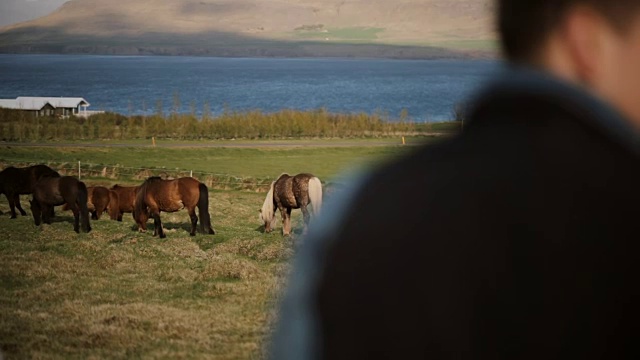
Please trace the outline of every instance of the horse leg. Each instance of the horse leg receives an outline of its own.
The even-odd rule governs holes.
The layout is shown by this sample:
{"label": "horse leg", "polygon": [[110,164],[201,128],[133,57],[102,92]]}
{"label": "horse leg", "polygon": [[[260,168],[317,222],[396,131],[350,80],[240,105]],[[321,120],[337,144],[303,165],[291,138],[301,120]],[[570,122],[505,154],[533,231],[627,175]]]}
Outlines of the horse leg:
{"label": "horse leg", "polygon": [[122,222],[123,220],[123,212],[121,211],[119,211],[116,218],[117,221]]}
{"label": "horse leg", "polygon": [[47,204],[41,203],[41,210],[42,222],[46,224],[51,224],[50,210],[51,210],[49,205]]}
{"label": "horse leg", "polygon": [[305,205],[300,208],[303,214],[304,222],[304,231],[302,232],[306,233],[307,228],[310,221],[310,214],[308,208],[307,210],[307,205]]}
{"label": "horse leg", "polygon": [[285,212],[280,211],[283,213],[283,236],[289,236],[291,232],[291,213],[292,209],[287,207]]}
{"label": "horse leg", "polygon": [[74,203],[71,207],[74,217],[74,231],[77,233],[79,233],[79,224],[80,212],[78,206],[75,204]]}
{"label": "horse leg", "polygon": [[188,210],[191,221],[191,229],[190,236],[195,236],[196,234],[196,230],[197,226],[198,218],[195,212],[195,207]]}
{"label": "horse leg", "polygon": [[160,212],[159,210],[157,211],[153,211],[152,214],[154,221],[154,235],[152,236],[159,236],[159,238],[166,238],[166,236],[163,230],[160,217]]}
{"label": "horse leg", "polygon": [[[282,220],[282,231],[284,236],[286,236],[286,223],[287,219],[286,212],[286,208],[278,206],[278,209],[280,212]],[[272,231],[275,229],[271,229]],[[275,212],[274,215],[275,217]]]}
{"label": "horse leg", "polygon": [[15,194],[14,196],[14,200],[16,208],[21,212],[19,213],[23,216],[26,216],[27,214],[23,208],[22,208],[20,203],[19,194]]}
{"label": "horse leg", "polygon": [[97,209],[91,212],[91,219],[94,220],[98,220],[101,214],[101,211],[97,211],[99,210]]}
{"label": "horse leg", "polygon": [[11,219],[13,219],[17,218],[16,212],[15,209],[15,196],[12,194],[5,194],[7,199],[9,203],[11,215]]}

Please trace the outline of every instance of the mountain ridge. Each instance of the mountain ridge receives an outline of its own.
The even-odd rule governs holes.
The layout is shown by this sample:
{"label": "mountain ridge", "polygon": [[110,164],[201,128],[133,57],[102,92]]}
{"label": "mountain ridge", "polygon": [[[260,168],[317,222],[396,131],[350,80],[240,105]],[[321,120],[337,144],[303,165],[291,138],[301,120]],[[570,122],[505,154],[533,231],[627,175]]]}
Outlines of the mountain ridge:
{"label": "mountain ridge", "polygon": [[146,0],[128,1],[70,0],[50,15],[34,20],[0,28],[0,52],[9,53],[53,52],[58,53],[94,53],[136,55],[151,54],[219,56],[337,56],[423,58],[444,57],[495,57],[495,36],[491,17],[493,2],[489,0],[198,0]]}

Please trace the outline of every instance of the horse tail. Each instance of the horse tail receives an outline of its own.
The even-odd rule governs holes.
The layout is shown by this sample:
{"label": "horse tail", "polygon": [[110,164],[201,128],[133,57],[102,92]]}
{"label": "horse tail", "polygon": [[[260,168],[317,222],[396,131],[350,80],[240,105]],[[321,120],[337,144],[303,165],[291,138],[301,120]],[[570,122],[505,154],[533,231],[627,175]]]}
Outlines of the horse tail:
{"label": "horse tail", "polygon": [[80,215],[81,226],[83,231],[87,233],[91,231],[89,216],[88,205],[88,191],[86,186],[84,182],[78,180],[78,190],[77,203],[79,207]]}
{"label": "horse tail", "polygon": [[119,198],[118,193],[112,190],[109,190],[109,200],[108,204],[109,214],[111,220],[117,220],[119,213],[120,207],[119,202]]}
{"label": "horse tail", "polygon": [[321,181],[316,177],[311,177],[309,181],[308,191],[311,204],[313,209],[314,215],[318,215],[322,205],[323,197]]}
{"label": "horse tail", "polygon": [[200,221],[201,233],[208,233],[210,229],[212,232],[213,230],[211,223],[210,215],[208,211],[209,205],[209,200],[208,189],[206,185],[202,183],[199,183],[199,200],[197,205],[199,213]]}

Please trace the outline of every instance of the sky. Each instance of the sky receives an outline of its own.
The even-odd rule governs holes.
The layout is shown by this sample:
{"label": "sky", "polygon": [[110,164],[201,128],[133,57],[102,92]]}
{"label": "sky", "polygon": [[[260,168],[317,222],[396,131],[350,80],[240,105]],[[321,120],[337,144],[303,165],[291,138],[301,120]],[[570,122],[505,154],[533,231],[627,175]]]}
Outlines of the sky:
{"label": "sky", "polygon": [[20,22],[29,20],[49,14],[59,7],[68,0],[0,0],[0,27]]}

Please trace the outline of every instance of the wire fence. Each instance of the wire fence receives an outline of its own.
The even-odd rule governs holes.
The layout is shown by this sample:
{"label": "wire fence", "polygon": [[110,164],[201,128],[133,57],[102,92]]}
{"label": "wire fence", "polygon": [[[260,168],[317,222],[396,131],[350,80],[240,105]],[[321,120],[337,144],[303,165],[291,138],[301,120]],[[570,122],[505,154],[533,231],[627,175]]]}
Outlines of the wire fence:
{"label": "wire fence", "polygon": [[151,176],[159,176],[164,179],[172,179],[182,177],[192,177],[202,182],[210,188],[224,190],[268,191],[273,178],[241,177],[228,174],[213,173],[199,170],[158,168],[150,167],[135,167],[107,164],[77,162],[61,162],[34,160],[0,158],[0,165],[3,169],[9,166],[24,167],[39,164],[44,164],[56,170],[62,175],[76,176],[81,180],[99,180],[112,182],[116,181],[127,182],[135,182],[142,181]]}

